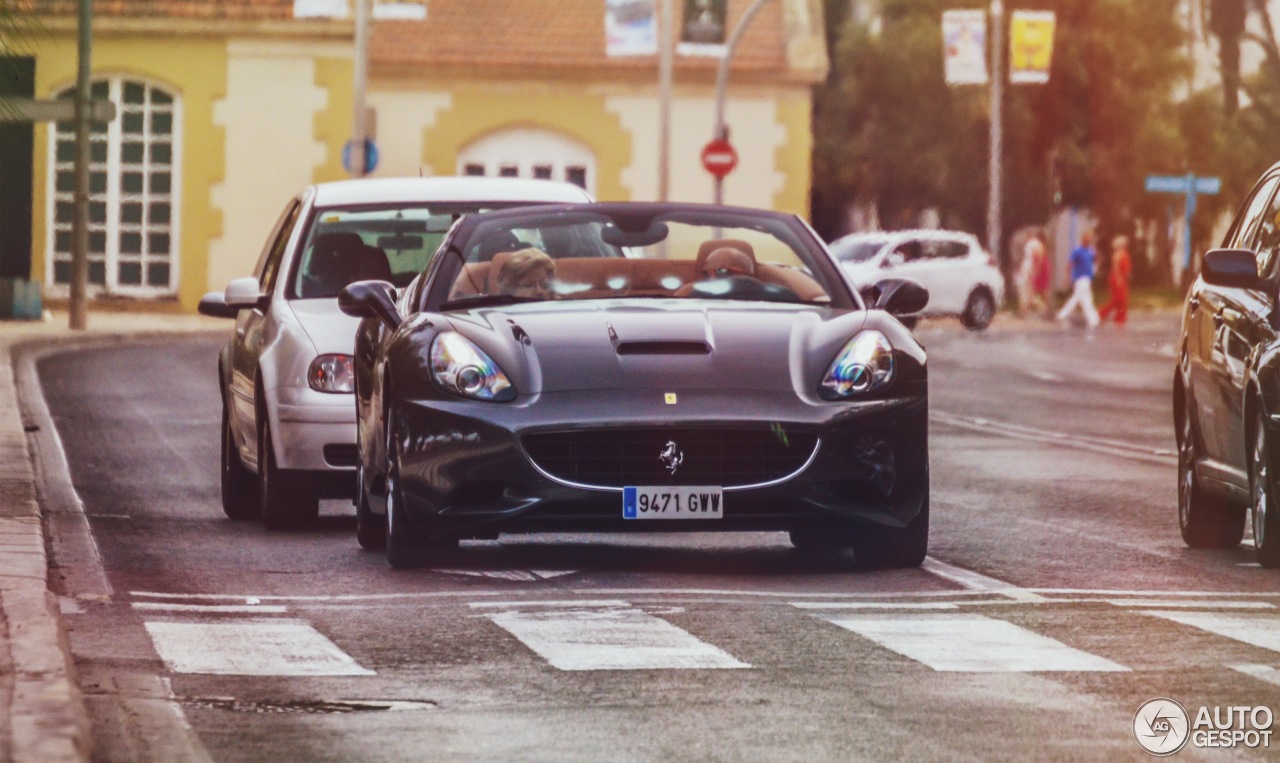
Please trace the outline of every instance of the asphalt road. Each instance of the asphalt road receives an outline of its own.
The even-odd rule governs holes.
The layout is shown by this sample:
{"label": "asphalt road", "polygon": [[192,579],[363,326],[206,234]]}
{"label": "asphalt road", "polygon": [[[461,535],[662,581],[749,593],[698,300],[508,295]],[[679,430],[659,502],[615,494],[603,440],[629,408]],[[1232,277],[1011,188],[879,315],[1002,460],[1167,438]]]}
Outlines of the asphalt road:
{"label": "asphalt road", "polygon": [[[284,535],[223,517],[218,501],[218,402],[213,370],[218,342],[207,339],[138,343],[48,356],[38,364],[43,388],[93,540],[71,504],[54,508],[52,549],[82,687],[90,704],[98,760],[451,760],[642,761],[1147,759],[1134,738],[1135,711],[1149,698],[1172,697],[1194,714],[1203,706],[1280,707],[1280,575],[1253,565],[1252,550],[1190,551],[1178,537],[1169,390],[1177,319],[1160,318],[1095,333],[1002,325],[980,335],[933,323],[920,330],[931,357],[932,556],[920,570],[863,573],[846,557],[804,558],[779,534],[517,536],[469,544],[444,568],[397,572],[355,544],[352,508],[330,501],[316,529]],[[1201,760],[1264,759],[1275,750],[1188,747],[1177,757]]]}

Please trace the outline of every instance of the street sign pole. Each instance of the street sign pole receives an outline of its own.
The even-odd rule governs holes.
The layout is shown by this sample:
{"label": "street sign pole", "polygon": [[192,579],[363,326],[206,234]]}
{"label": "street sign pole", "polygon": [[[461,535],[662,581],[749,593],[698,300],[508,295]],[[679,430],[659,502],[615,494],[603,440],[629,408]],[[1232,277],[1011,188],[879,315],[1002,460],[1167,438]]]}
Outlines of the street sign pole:
{"label": "street sign pole", "polygon": [[353,77],[353,115],[351,149],[351,159],[348,170],[351,175],[357,178],[367,175],[366,142],[368,130],[366,100],[370,14],[370,0],[355,0],[354,66]]}
{"label": "street sign pole", "polygon": [[672,4],[675,0],[659,0],[661,5],[661,17],[658,25],[659,43],[659,121],[658,172],[658,201],[667,201],[669,193],[669,167],[672,85],[674,20]]}
{"label": "street sign pole", "polygon": [[[727,141],[729,136],[725,120],[725,103],[730,61],[743,33],[754,16],[765,0],[755,0],[741,18],[728,39],[725,52],[719,63],[716,82],[716,119],[713,136],[714,141]],[[716,174],[714,178],[714,203],[718,205],[723,203],[723,185],[724,175]]]}
{"label": "street sign pole", "polygon": [[69,329],[84,330],[87,326],[88,232],[90,182],[90,162],[91,56],[92,0],[79,0],[78,29],[78,61],[75,103],[75,141],[72,254],[69,310]]}

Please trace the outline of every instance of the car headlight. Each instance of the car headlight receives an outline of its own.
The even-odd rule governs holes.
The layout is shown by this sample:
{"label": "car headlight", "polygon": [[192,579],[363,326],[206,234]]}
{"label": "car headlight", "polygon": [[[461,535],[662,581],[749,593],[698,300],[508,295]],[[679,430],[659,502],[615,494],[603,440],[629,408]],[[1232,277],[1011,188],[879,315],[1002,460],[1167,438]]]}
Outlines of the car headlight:
{"label": "car headlight", "polygon": [[349,355],[332,354],[318,356],[310,365],[307,376],[309,386],[314,390],[327,393],[350,393],[354,391],[354,370],[353,357]]}
{"label": "car headlight", "polygon": [[848,342],[834,360],[820,384],[819,395],[823,400],[843,400],[873,393],[883,389],[891,383],[894,371],[893,351],[888,339],[879,331],[869,330],[860,333]]}
{"label": "car headlight", "polygon": [[489,356],[473,343],[459,333],[450,331],[439,334],[433,342],[430,353],[431,369],[435,382],[449,392],[476,399],[497,402],[509,401],[516,398],[516,391],[505,374]]}

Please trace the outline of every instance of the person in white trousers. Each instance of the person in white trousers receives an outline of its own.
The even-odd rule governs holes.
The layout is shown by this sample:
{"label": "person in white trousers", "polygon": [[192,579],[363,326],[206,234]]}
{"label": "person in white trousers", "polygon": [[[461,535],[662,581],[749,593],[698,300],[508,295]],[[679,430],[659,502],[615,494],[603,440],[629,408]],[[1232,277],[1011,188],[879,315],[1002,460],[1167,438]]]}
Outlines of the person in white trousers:
{"label": "person in white trousers", "polygon": [[1094,237],[1092,230],[1085,230],[1081,236],[1081,244],[1070,253],[1070,267],[1072,286],[1072,295],[1057,314],[1058,321],[1065,322],[1073,311],[1078,307],[1081,311],[1088,327],[1095,328],[1099,323],[1099,316],[1093,301],[1092,287],[1096,258],[1096,252],[1093,245]]}

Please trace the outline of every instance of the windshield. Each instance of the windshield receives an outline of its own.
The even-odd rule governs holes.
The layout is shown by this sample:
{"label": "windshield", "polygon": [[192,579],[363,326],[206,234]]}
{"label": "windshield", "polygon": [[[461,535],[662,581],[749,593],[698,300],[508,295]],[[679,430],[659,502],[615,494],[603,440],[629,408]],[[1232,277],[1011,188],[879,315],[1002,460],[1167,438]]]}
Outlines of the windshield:
{"label": "windshield", "polygon": [[814,258],[826,255],[782,219],[736,211],[710,210],[673,210],[642,218],[618,219],[599,211],[567,212],[562,210],[512,218],[509,214],[477,226],[459,246],[466,264],[459,271],[448,294],[445,309],[495,302],[669,297],[829,304],[832,298]]}
{"label": "windshield", "polygon": [[839,242],[831,247],[833,255],[842,262],[866,262],[870,260],[884,248],[886,242],[882,240],[866,241],[859,241]]}
{"label": "windshield", "polygon": [[398,287],[404,287],[423,271],[453,222],[461,215],[501,207],[473,204],[426,204],[374,207],[328,208],[317,210],[294,274],[290,296],[303,299],[336,297],[347,284],[360,280],[386,280]]}

